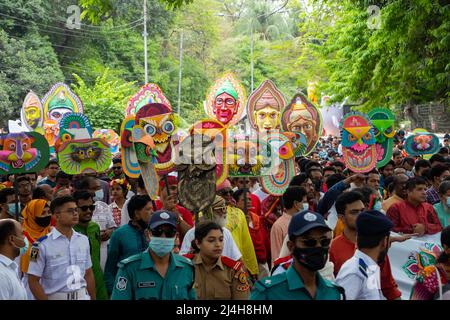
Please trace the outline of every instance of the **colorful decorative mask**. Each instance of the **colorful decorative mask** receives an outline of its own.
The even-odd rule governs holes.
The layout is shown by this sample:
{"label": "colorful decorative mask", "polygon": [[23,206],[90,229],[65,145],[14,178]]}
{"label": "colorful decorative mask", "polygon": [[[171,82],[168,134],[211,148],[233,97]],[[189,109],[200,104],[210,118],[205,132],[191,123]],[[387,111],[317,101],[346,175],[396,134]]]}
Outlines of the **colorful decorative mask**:
{"label": "colorful decorative mask", "polygon": [[294,96],[291,102],[282,113],[281,123],[284,131],[299,133],[303,134],[306,137],[307,145],[304,156],[313,151],[322,133],[322,121],[321,114],[314,104],[312,104],[303,94],[299,93]]}
{"label": "colorful decorative mask", "polygon": [[393,138],[395,134],[394,124],[395,120],[394,116],[389,109],[381,108],[377,108],[372,110],[367,114],[372,123],[374,127],[374,133],[376,140],[377,162],[376,167],[380,168],[386,165],[390,161],[392,157],[393,145]]}
{"label": "colorful decorative mask", "polygon": [[83,106],[80,99],[70,89],[66,84],[62,83],[58,83],[54,84],[48,93],[43,97],[42,102],[44,110],[44,120],[54,120],[59,122],[65,114],[72,113],[83,113]]}
{"label": "colorful decorative mask", "polygon": [[50,148],[53,148],[59,136],[59,125],[57,121],[55,120],[45,120],[43,125],[44,127],[44,134],[45,138],[47,141]]}
{"label": "colorful decorative mask", "polygon": [[9,174],[13,174],[33,172],[37,172],[45,168],[49,160],[49,155],[50,155],[48,143],[43,136],[35,132],[31,132],[23,133],[11,133],[0,136],[0,174],[4,175]]}
{"label": "colorful decorative mask", "polygon": [[439,143],[439,138],[435,134],[428,132],[424,129],[419,128],[414,130],[412,135],[406,138],[404,143],[404,147],[406,151],[409,156],[416,156],[431,155],[437,152],[440,148]]}
{"label": "colorful decorative mask", "polygon": [[38,127],[42,127],[44,118],[43,107],[39,98],[32,90],[25,97],[21,111],[21,120],[24,125],[31,131],[35,130]]}
{"label": "colorful decorative mask", "polygon": [[207,97],[205,110],[209,117],[218,121],[225,126],[233,126],[244,116],[246,99],[244,88],[232,73],[226,73],[224,76],[217,80],[213,86],[209,89],[209,93]]}
{"label": "colorful decorative mask", "polygon": [[55,151],[58,152],[60,145],[65,142],[76,139],[91,139],[93,130],[89,120],[84,114],[78,113],[71,113],[63,116],[59,124],[59,137],[55,144]]}
{"label": "colorful decorative mask", "polygon": [[153,83],[148,83],[141,88],[134,96],[130,98],[126,110],[126,115],[136,115],[139,110],[145,105],[153,103],[158,103],[163,104],[169,107],[169,109],[172,109],[171,105],[168,99],[164,95],[162,91],[159,86]]}
{"label": "colorful decorative mask", "polygon": [[179,164],[177,164],[176,169],[178,173],[178,195],[180,202],[184,207],[193,212],[197,212],[202,211],[211,206],[216,196],[216,164],[214,150],[215,150],[213,140],[207,135],[197,134],[193,134],[186,137],[177,147],[180,152]]}
{"label": "colorful decorative mask", "polygon": [[283,135],[291,142],[294,154],[296,158],[304,155],[307,145],[307,141],[306,136],[301,133],[297,132],[282,132]]}
{"label": "colorful decorative mask", "polygon": [[135,116],[127,116],[123,121],[121,125],[121,153],[122,165],[124,173],[128,176],[135,179],[139,177],[140,173],[140,169],[136,153],[134,148],[132,136],[132,131],[135,124]]}
{"label": "colorful decorative mask", "polygon": [[113,130],[111,129],[99,129],[94,131],[93,136],[95,138],[99,138],[104,140],[110,145],[111,153],[115,154],[119,152],[119,146],[120,142],[118,134]]}
{"label": "colorful decorative mask", "polygon": [[273,82],[269,80],[265,80],[251,95],[248,100],[247,107],[247,114],[249,118],[249,121],[253,128],[254,128],[261,132],[278,129],[280,128],[280,112],[284,109],[286,102],[281,92],[277,88]]}
{"label": "colorful decorative mask", "polygon": [[377,157],[375,143],[375,138],[372,124],[365,114],[357,112],[351,112],[343,116],[340,124],[341,128],[342,147],[343,159],[347,167],[354,172],[363,173],[371,171],[376,166]]}
{"label": "colorful decorative mask", "polygon": [[270,133],[266,138],[271,147],[271,153],[272,159],[270,169],[270,171],[263,170],[261,174],[260,181],[261,186],[266,193],[276,196],[282,196],[288,187],[290,182],[295,175],[295,159],[293,147],[289,139],[284,135],[280,133]]}
{"label": "colorful decorative mask", "polygon": [[112,159],[110,150],[108,144],[102,139],[75,139],[63,142],[59,148],[57,155],[59,164],[62,171],[68,174],[74,175],[88,173],[100,173],[106,171],[109,167]]}
{"label": "colorful decorative mask", "polygon": [[267,171],[270,166],[270,157],[271,155],[270,146],[265,140],[257,140],[256,137],[243,136],[239,136],[228,140],[227,151],[227,163],[230,177],[257,177],[261,176],[265,169]]}
{"label": "colorful decorative mask", "polygon": [[165,175],[172,171],[174,167],[172,152],[172,148],[171,137],[175,130],[174,120],[174,116],[171,109],[166,105],[158,103],[151,103],[141,108],[136,115],[136,125],[141,126],[146,133],[151,136],[154,142],[157,154],[158,162],[155,166],[156,170],[159,175]]}
{"label": "colorful decorative mask", "polygon": [[402,267],[403,270],[409,278],[416,280],[416,282],[412,289],[410,300],[431,300],[439,288],[439,279],[440,275],[436,265],[439,256],[442,250],[443,250],[441,246],[435,243],[425,243],[425,247],[416,252],[412,252],[407,261]]}

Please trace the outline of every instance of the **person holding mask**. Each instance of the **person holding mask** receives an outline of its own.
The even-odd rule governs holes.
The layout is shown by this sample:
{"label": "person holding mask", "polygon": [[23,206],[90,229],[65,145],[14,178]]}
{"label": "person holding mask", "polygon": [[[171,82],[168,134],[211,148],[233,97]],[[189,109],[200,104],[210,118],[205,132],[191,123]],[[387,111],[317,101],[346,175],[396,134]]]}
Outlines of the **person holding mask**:
{"label": "person holding mask", "polygon": [[382,300],[380,273],[380,269],[379,265],[385,261],[388,251],[390,243],[389,238],[390,232],[393,227],[393,223],[381,212],[374,210],[370,210],[359,214],[356,220],[357,242],[357,249],[353,257],[346,261],[342,266],[336,278],[336,283],[344,288],[348,300]]}
{"label": "person holding mask", "polygon": [[111,294],[113,289],[114,283],[118,269],[117,265],[120,261],[145,250],[148,246],[148,237],[145,233],[151,216],[153,213],[153,209],[150,197],[147,195],[136,195],[131,198],[128,204],[128,213],[131,219],[128,224],[123,225],[113,232],[109,244],[104,277],[106,286],[109,294]]}
{"label": "person holding mask", "polygon": [[331,230],[327,225],[324,219],[320,214],[310,211],[303,211],[293,217],[289,223],[288,234],[289,236],[288,247],[293,257],[293,262],[286,272],[257,281],[251,294],[250,300],[340,300],[345,298],[344,291],[342,288],[323,278],[318,271],[325,266],[328,256],[328,252],[332,237]]}
{"label": "person holding mask", "polygon": [[4,219],[0,221],[0,300],[27,300],[27,294],[26,290],[18,277],[18,267],[14,260],[20,255],[24,255],[28,248],[28,242],[26,237],[24,236],[22,227],[19,222],[12,219]]}
{"label": "person holding mask", "polygon": [[164,210],[160,210],[153,213],[148,224],[148,228],[150,241],[147,250],[132,256],[120,262],[119,267],[112,294],[111,300],[138,300],[145,299],[168,300],[195,300],[196,296],[194,285],[194,266],[190,260],[182,256],[173,253],[177,231],[177,218],[174,213]]}
{"label": "person holding mask", "polygon": [[192,244],[195,253],[184,256],[192,261],[195,267],[195,282],[194,286],[199,300],[247,300],[250,294],[250,290],[243,262],[235,261],[222,255],[223,249],[223,232],[221,227],[215,222],[209,221],[196,226],[195,235],[195,239]]}

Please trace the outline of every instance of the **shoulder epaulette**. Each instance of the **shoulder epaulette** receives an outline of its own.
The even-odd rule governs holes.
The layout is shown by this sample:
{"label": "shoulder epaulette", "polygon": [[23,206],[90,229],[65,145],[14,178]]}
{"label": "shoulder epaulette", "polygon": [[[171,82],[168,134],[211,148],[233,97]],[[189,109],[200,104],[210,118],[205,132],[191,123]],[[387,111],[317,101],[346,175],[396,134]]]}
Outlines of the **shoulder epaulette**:
{"label": "shoulder epaulette", "polygon": [[284,273],[282,273],[272,276],[259,280],[255,283],[255,287],[260,287],[260,291],[262,288],[263,290],[279,284],[285,281],[286,281],[286,273],[282,272]]}
{"label": "shoulder epaulette", "polygon": [[140,260],[141,256],[142,253],[138,253],[140,254],[136,254],[129,257],[120,261],[118,264],[119,269],[121,267],[122,267],[127,264],[134,261]]}
{"label": "shoulder epaulette", "polygon": [[183,254],[182,256],[188,259],[192,260],[195,256],[195,254],[190,253],[188,254]]}
{"label": "shoulder epaulette", "polygon": [[368,277],[367,272],[367,265],[362,258],[359,258],[359,263],[358,261],[359,267],[358,265],[359,270],[363,275],[366,279]]}
{"label": "shoulder epaulette", "polygon": [[49,237],[46,235],[44,236],[43,236],[39,238],[34,242],[32,246],[36,246],[35,247],[39,246],[39,244],[43,241]]}
{"label": "shoulder epaulette", "polygon": [[183,256],[185,255],[172,254],[172,256],[180,262],[186,263],[187,264],[191,266],[193,266],[193,264],[190,258]]}
{"label": "shoulder epaulette", "polygon": [[282,257],[275,260],[273,264],[274,267],[279,265],[290,260],[291,259],[291,255],[287,255],[289,256]]}
{"label": "shoulder epaulette", "polygon": [[237,271],[238,270],[243,266],[243,263],[240,261],[236,261],[232,259],[225,256],[221,256],[221,259],[222,263],[231,268]]}

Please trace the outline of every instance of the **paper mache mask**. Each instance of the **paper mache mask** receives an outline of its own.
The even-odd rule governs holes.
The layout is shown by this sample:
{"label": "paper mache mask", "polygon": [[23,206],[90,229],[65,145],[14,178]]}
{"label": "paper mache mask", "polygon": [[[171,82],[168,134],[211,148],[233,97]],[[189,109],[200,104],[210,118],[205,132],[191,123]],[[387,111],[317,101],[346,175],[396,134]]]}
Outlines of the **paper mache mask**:
{"label": "paper mache mask", "polygon": [[394,124],[395,120],[393,113],[389,109],[381,108],[377,108],[372,110],[367,114],[372,123],[374,127],[374,133],[376,140],[377,161],[376,167],[380,168],[386,165],[390,161],[392,157],[393,145],[393,138],[395,134]]}

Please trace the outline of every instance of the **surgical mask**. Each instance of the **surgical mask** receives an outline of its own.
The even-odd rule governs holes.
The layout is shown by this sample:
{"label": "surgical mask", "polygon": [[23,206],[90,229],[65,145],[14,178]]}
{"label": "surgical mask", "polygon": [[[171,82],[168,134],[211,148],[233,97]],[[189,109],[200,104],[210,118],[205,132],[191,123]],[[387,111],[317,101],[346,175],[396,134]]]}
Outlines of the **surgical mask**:
{"label": "surgical mask", "polygon": [[95,195],[93,199],[95,201],[102,201],[104,197],[104,194],[103,189],[99,189],[101,190],[97,190],[95,193]]}
{"label": "surgical mask", "polygon": [[175,243],[175,238],[174,238],[173,238],[151,237],[149,244],[149,249],[153,252],[159,257],[163,257],[168,254],[173,250]]}
{"label": "surgical mask", "polygon": [[382,209],[382,205],[380,201],[376,201],[375,204],[374,204],[372,209],[374,210],[381,211]]}
{"label": "surgical mask", "polygon": [[[11,203],[7,204],[8,206],[8,214],[13,217],[14,217],[16,213],[15,204],[16,203]],[[21,210],[20,206],[20,202],[18,205],[18,208],[19,214]]]}
{"label": "surgical mask", "polygon": [[317,271],[323,269],[327,261],[328,255],[328,249],[330,248],[321,247],[305,248],[301,248],[295,247],[292,254],[299,263],[308,269],[312,271]]}
{"label": "surgical mask", "polygon": [[308,210],[309,210],[309,205],[310,204],[306,203],[301,204],[303,205],[303,211]]}
{"label": "surgical mask", "polygon": [[[19,256],[21,256],[25,254],[28,250],[29,246],[29,242],[27,238],[28,237],[24,237],[23,242],[24,240],[24,245],[23,247],[19,247],[15,246],[19,249]],[[17,238],[20,238],[16,236],[14,236]]]}
{"label": "surgical mask", "polygon": [[44,217],[36,217],[35,220],[36,224],[41,227],[44,228],[50,225],[51,220],[51,216],[46,216]]}
{"label": "surgical mask", "polygon": [[450,209],[450,197],[447,197],[446,200],[447,207],[449,207]]}

